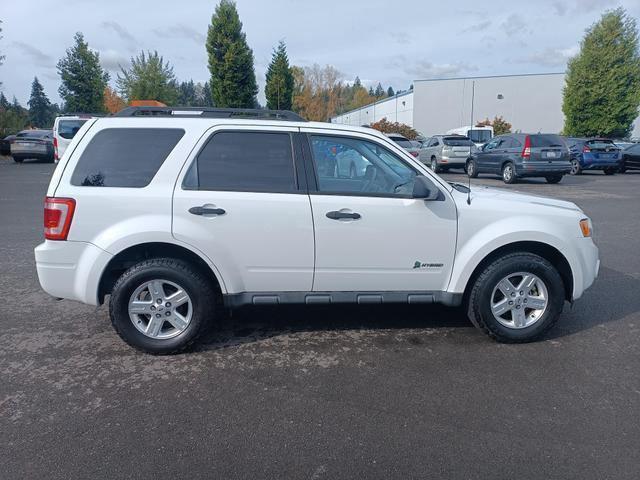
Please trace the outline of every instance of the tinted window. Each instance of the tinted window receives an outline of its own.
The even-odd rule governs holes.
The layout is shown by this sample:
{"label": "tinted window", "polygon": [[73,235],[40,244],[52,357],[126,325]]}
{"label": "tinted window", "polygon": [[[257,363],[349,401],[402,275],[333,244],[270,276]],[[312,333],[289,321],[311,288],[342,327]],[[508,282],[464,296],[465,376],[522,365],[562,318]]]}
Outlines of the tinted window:
{"label": "tinted window", "polygon": [[413,146],[409,140],[405,138],[392,136],[394,137],[390,137],[394,142],[403,148],[412,148]]}
{"label": "tinted window", "polygon": [[143,187],[148,185],[166,158],[184,134],[183,129],[135,128],[115,128],[102,130],[92,138],[82,154],[72,175],[71,184],[78,186],[123,187]]}
{"label": "tinted window", "polygon": [[473,142],[478,143],[483,143],[488,142],[491,138],[491,130],[468,130],[467,135]]}
{"label": "tinted window", "polygon": [[593,140],[589,140],[587,143],[591,149],[604,149],[608,148],[615,147],[615,145],[613,141],[605,139],[597,139]]}
{"label": "tinted window", "polygon": [[393,196],[398,195],[411,195],[416,172],[395,155],[385,148],[375,143],[360,139],[325,136],[311,136],[311,143],[318,183],[319,192],[368,195],[372,194]]}
{"label": "tinted window", "polygon": [[529,136],[532,148],[545,147],[560,147],[564,146],[564,142],[562,138],[558,135],[546,134],[538,134],[536,135],[531,135]]}
{"label": "tinted window", "polygon": [[443,140],[444,145],[451,146],[469,146],[473,145],[473,143],[469,138],[460,136],[456,136],[452,137],[445,137]]}
{"label": "tinted window", "polygon": [[293,158],[291,136],[287,133],[253,132],[221,132],[213,135],[199,154],[184,182],[185,188],[198,188],[204,190],[273,192],[295,192],[297,188]]}
{"label": "tinted window", "polygon": [[87,120],[60,120],[58,124],[58,135],[66,139],[72,139],[80,128]]}

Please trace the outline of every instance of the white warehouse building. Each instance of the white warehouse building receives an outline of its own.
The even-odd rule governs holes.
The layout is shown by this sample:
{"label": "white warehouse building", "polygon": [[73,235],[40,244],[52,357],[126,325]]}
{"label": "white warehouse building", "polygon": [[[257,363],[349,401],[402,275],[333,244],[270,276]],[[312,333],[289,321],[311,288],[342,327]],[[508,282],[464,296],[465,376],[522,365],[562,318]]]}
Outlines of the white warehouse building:
{"label": "white warehouse building", "polygon": [[[559,133],[564,127],[564,116],[562,110],[562,101],[565,73],[547,73],[424,80],[415,80],[413,91],[406,92],[342,114],[331,119],[332,122],[353,125],[367,125],[385,118],[389,121],[408,124],[426,136],[445,133],[449,130],[470,124],[472,90],[474,90],[474,122],[501,116],[512,125],[513,131]],[[632,136],[640,136],[640,121],[636,120]]]}

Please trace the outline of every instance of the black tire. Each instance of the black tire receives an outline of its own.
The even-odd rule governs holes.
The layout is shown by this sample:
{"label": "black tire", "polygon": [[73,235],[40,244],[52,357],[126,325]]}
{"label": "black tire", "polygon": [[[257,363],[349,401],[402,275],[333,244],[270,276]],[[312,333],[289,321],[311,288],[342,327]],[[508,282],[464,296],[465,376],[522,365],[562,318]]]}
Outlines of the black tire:
{"label": "black tire", "polygon": [[517,177],[515,167],[512,162],[508,162],[503,165],[502,172],[502,179],[505,184],[511,184],[516,183]]}
{"label": "black tire", "polygon": [[13,158],[14,162],[18,163],[22,163],[24,159],[23,157],[15,156],[11,157]]}
{"label": "black tire", "polygon": [[466,163],[465,167],[465,171],[470,178],[477,178],[478,174],[477,167],[475,160],[471,159],[469,159]]}
{"label": "black tire", "polygon": [[560,182],[562,180],[563,176],[561,175],[557,175],[555,176],[546,176],[545,178],[548,184],[556,184]]}
{"label": "black tire", "polygon": [[626,173],[627,170],[626,166],[627,165],[623,162],[619,168],[618,172],[622,174]]}
{"label": "black tire", "polygon": [[[494,340],[505,343],[522,343],[534,341],[546,333],[557,321],[562,311],[565,298],[565,291],[563,282],[559,273],[549,261],[535,254],[522,252],[509,254],[494,261],[484,269],[480,275],[476,278],[467,300],[467,311],[472,323]],[[546,309],[539,319],[529,326],[522,328],[510,328],[502,324],[495,318],[491,309],[491,302],[494,289],[501,280],[510,274],[518,272],[525,272],[534,274],[542,280],[546,286],[549,298]]]}
{"label": "black tire", "polygon": [[[113,327],[120,337],[131,346],[146,353],[163,355],[178,353],[190,347],[206,330],[215,318],[216,311],[215,304],[216,292],[212,281],[185,261],[171,258],[156,258],[143,261],[130,268],[119,278],[114,286],[109,303],[109,311]],[[131,296],[138,287],[153,279],[164,279],[180,285],[192,300],[192,317],[185,330],[172,338],[162,339],[152,338],[144,334],[135,327],[129,315],[128,305]]]}
{"label": "black tire", "polygon": [[580,175],[582,172],[582,168],[578,160],[576,159],[572,159],[571,162],[571,167],[570,174],[573,175]]}
{"label": "black tire", "polygon": [[430,163],[430,167],[434,173],[440,173],[442,170],[437,161],[436,157],[432,155]]}
{"label": "black tire", "polygon": [[605,168],[603,171],[605,175],[614,175],[616,172],[616,168],[612,167],[608,167],[610,168]]}

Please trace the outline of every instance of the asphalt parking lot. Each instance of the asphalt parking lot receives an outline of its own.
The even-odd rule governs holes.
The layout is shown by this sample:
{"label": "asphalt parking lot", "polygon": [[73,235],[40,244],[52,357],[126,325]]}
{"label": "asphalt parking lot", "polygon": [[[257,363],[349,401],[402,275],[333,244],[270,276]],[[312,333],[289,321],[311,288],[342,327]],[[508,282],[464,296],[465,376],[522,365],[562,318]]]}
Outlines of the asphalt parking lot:
{"label": "asphalt parking lot", "polygon": [[[53,299],[39,289],[32,250],[41,240],[42,201],[54,165],[30,162],[20,165],[0,158],[0,410],[0,478],[310,478],[559,478],[640,479],[640,173],[607,177],[597,172],[564,179],[558,186],[537,179],[507,187],[497,179],[479,178],[474,183],[538,193],[577,202],[593,219],[603,267],[596,283],[572,309],[568,304],[557,327],[543,341],[525,345],[500,345],[474,329],[460,310],[439,307],[305,308],[245,310],[224,321],[194,352],[172,357],[154,357],[134,352],[112,331],[106,310]],[[449,174],[445,177],[466,182],[462,174]]]}

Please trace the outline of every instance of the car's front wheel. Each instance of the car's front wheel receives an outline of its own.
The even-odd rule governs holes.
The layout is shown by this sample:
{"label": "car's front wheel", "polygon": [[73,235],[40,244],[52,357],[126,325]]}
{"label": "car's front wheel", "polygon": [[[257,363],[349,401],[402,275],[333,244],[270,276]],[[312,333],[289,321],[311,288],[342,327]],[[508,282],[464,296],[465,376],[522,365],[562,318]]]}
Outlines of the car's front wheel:
{"label": "car's front wheel", "polygon": [[110,298],[109,311],[113,327],[125,342],[139,350],[154,354],[170,354],[179,352],[191,346],[206,329],[215,316],[215,292],[211,281],[198,270],[182,260],[170,258],[155,258],[138,263],[129,269],[117,280]]}
{"label": "car's front wheel", "polygon": [[11,157],[13,158],[14,162],[18,163],[22,163],[24,160],[24,158],[22,157],[16,156]]}
{"label": "car's front wheel", "polygon": [[580,175],[582,172],[582,168],[578,160],[576,159],[572,159],[571,162],[571,167],[570,174],[573,175]]}
{"label": "car's front wheel", "polygon": [[475,160],[471,159],[469,159],[466,163],[466,167],[465,169],[468,176],[468,177],[473,178],[477,178],[478,174],[477,170],[477,166]]}
{"label": "car's front wheel", "polygon": [[614,175],[616,172],[616,168],[612,167],[609,167],[604,169],[604,174],[607,175]]}
{"label": "car's front wheel", "polygon": [[556,175],[554,176],[546,176],[545,178],[548,184],[556,184],[560,182],[562,180],[563,176],[561,175]]}
{"label": "car's front wheel", "polygon": [[509,254],[495,260],[484,269],[476,279],[467,300],[468,314],[472,322],[495,340],[508,343],[521,343],[536,340],[551,328],[557,320],[563,308],[565,293],[563,282],[559,273],[549,261],[535,254],[522,252]]}

